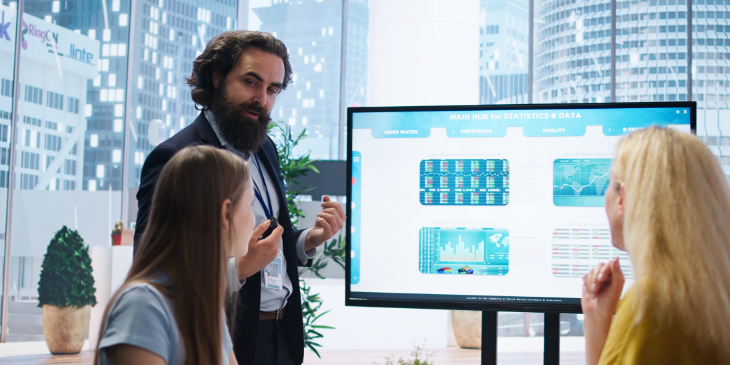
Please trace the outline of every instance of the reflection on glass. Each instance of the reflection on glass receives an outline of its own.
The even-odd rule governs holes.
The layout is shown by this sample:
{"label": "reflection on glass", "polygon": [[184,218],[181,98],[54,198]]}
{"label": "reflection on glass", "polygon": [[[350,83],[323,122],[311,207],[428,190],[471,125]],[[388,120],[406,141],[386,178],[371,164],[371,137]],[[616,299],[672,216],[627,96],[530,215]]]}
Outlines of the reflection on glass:
{"label": "reflection on glass", "polygon": [[[154,147],[192,123],[199,114],[190,96],[190,90],[185,80],[191,74],[193,61],[204,49],[210,39],[225,31],[236,29],[237,2],[233,0],[154,0],[137,3],[134,18],[134,38],[135,46],[131,62],[130,84],[132,88],[130,116],[132,129],[128,159],[129,171],[129,189],[138,188],[143,162]],[[134,209],[130,209],[130,222],[136,220]],[[135,205],[134,190],[131,191],[130,204]]]}
{"label": "reflection on glass", "polygon": [[369,9],[367,0],[348,0],[346,55],[346,94],[345,107],[354,106],[367,106],[367,68],[369,28]]}
{"label": "reflection on glass", "polygon": [[89,245],[109,245],[112,222],[119,220],[123,131],[114,129],[115,121],[124,119],[126,60],[128,28],[115,29],[123,12],[118,0],[90,3],[81,1],[45,2],[31,0],[25,2],[20,60],[20,88],[16,96],[18,100],[17,138],[13,198],[8,341],[44,340],[40,310],[37,306],[39,277],[43,256],[54,233],[65,225],[77,230]]}
{"label": "reflection on glass", "polygon": [[[23,171],[18,184],[19,189],[74,190],[121,190],[122,180],[123,122],[125,115],[127,60],[129,37],[129,0],[110,0],[95,2],[73,1],[53,2],[34,0],[26,0],[24,12],[36,18],[34,25],[29,24],[26,42],[44,41],[32,35],[50,27],[59,28],[57,57],[67,60],[77,59],[79,65],[56,64],[56,79],[47,79],[38,85],[29,79],[23,86],[24,93],[31,88],[45,89],[43,105],[47,110],[56,109],[56,115],[41,120],[42,148],[44,170],[53,170],[55,174],[45,174],[44,179],[36,181],[32,173]],[[76,95],[63,94],[56,84],[73,89]],[[71,86],[65,73],[80,76]],[[60,120],[72,114],[78,118],[78,123]],[[88,72],[74,74],[80,65],[87,66]],[[52,39],[45,42],[46,47],[53,45]],[[21,95],[21,101],[28,101],[27,96]]]}
{"label": "reflection on glass", "polygon": [[[293,71],[293,81],[278,98],[271,115],[273,120],[286,122],[298,135],[305,127],[310,137],[303,141],[295,153],[311,150],[312,157],[322,159],[337,159],[339,154],[340,82],[342,19],[342,2],[314,0],[289,1],[273,0],[270,6],[258,7],[253,4],[249,18],[249,29],[269,32],[283,41],[289,50],[290,60]],[[350,1],[349,8],[362,12],[360,3]]]}
{"label": "reflection on glass", "polygon": [[[0,310],[2,310],[2,302],[4,290],[4,280],[6,240],[6,220],[9,174],[11,134],[11,118],[13,111],[13,101],[14,65],[17,16],[16,5],[7,0],[3,0],[0,6],[0,64],[5,67],[0,67]],[[0,316],[0,326],[3,320]]]}
{"label": "reflection on glass", "polygon": [[[351,107],[367,106],[367,69],[369,34],[369,5],[368,0],[348,0],[347,27],[345,77],[345,91],[343,108]],[[338,124],[340,129],[340,156],[329,156],[333,159],[344,159],[346,151],[346,119],[342,119]],[[346,118],[346,114],[341,114]]]}
{"label": "reflection on glass", "polygon": [[687,23],[687,8],[685,0],[654,0],[630,3],[626,1],[617,3],[616,70],[616,102],[681,101],[688,101],[687,92]]}
{"label": "reflection on glass", "polygon": [[527,103],[529,24],[529,2],[525,0],[510,1],[502,0],[480,0],[480,7],[479,68],[480,104],[506,104]]}
{"label": "reflection on glass", "polygon": [[714,0],[693,0],[692,5],[693,16],[692,21],[693,28],[692,39],[692,99],[698,103],[698,117],[697,134],[709,147],[720,163],[730,182],[730,113],[728,109],[730,98],[730,82],[727,76],[730,72],[730,54],[725,46],[730,45],[730,28],[727,24],[727,19],[730,19],[730,1]]}
{"label": "reflection on glass", "polygon": [[611,88],[611,12],[610,1],[593,1],[587,2],[535,0],[534,37],[533,103],[583,103],[610,102]]}

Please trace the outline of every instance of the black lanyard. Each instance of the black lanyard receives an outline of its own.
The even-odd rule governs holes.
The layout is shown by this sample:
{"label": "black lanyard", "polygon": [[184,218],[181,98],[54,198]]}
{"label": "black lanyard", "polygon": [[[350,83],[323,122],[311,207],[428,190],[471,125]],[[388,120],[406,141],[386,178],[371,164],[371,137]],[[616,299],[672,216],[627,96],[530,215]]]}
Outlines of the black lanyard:
{"label": "black lanyard", "polygon": [[260,175],[267,197],[268,203],[268,207],[264,201],[262,195],[254,179],[252,179],[253,183],[254,183],[255,195],[262,207],[267,218],[273,217],[273,205],[271,201],[266,182],[260,166],[260,163],[255,153],[254,152],[254,157],[256,161],[256,165]]}

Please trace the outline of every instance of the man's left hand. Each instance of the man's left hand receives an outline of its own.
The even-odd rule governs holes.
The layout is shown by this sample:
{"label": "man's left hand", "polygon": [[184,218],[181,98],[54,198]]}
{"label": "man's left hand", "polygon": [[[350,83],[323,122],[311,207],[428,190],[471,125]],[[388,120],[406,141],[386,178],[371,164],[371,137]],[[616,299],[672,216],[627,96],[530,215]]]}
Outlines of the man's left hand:
{"label": "man's left hand", "polygon": [[331,238],[343,227],[346,217],[346,215],[342,207],[338,202],[330,200],[330,197],[325,195],[321,204],[322,210],[317,216],[314,227],[310,230],[305,242],[305,252],[322,245],[326,241]]}

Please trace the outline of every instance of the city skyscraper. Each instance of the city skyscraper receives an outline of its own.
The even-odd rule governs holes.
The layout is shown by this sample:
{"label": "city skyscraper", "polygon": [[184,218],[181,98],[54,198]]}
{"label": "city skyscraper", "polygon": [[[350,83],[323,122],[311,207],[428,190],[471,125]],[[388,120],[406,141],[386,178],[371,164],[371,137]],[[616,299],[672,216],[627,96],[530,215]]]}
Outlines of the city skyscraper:
{"label": "city skyscraper", "polygon": [[[128,188],[138,187],[143,161],[157,143],[169,137],[192,122],[198,114],[192,101],[185,79],[192,71],[192,63],[212,37],[236,26],[237,3],[232,0],[197,1],[147,0],[135,3],[134,26],[130,33],[130,0],[118,0],[94,2],[75,0],[53,2],[29,0],[25,2],[26,12],[50,22],[101,41],[101,51],[98,77],[88,80],[86,103],[91,107],[86,112],[87,126],[84,138],[83,181],[76,189],[92,190],[122,190],[122,163],[128,163],[130,168]],[[127,117],[131,119],[132,129],[128,161],[123,161],[124,141],[124,124]],[[133,115],[125,116],[128,96]],[[130,38],[134,48],[129,61]],[[132,87],[128,94],[127,84]],[[150,125],[155,130],[150,134]]]}
{"label": "city skyscraper", "polygon": [[[590,103],[611,102],[613,93],[615,102],[650,102],[695,100],[698,104],[697,135],[712,149],[730,181],[730,154],[725,146],[730,146],[729,125],[730,90],[726,75],[730,72],[730,55],[725,47],[730,44],[730,28],[726,23],[730,16],[728,2],[720,0],[697,0],[692,3],[692,35],[691,50],[689,39],[690,12],[686,0],[663,0],[617,1],[615,19],[612,15],[612,4],[609,0],[586,3],[573,0],[535,1],[533,103]],[[615,23],[615,62],[612,66],[612,27]],[[615,85],[612,81],[612,69],[615,70]]]}
{"label": "city skyscraper", "polygon": [[512,1],[498,0],[481,0],[479,19],[480,28],[479,47],[479,66],[480,104],[527,103],[527,90],[529,39],[529,23],[528,2],[523,0]]}
{"label": "city skyscraper", "polygon": [[131,82],[133,88],[131,106],[134,131],[130,145],[129,165],[130,169],[129,188],[136,188],[139,183],[142,166],[146,157],[159,142],[163,141],[193,122],[199,113],[190,97],[190,89],[186,82],[186,77],[190,77],[194,60],[204,49],[209,40],[224,31],[236,29],[237,2],[233,0],[197,1],[160,0],[140,2],[136,10],[136,21],[141,22],[140,26],[135,27],[136,52],[132,63]]}
{"label": "city skyscraper", "polygon": [[[339,159],[340,137],[340,103],[342,44],[342,2],[334,0],[314,0],[290,1],[274,0],[271,6],[252,9],[261,22],[259,30],[271,33],[284,42],[288,48],[293,72],[293,82],[278,99],[272,114],[273,120],[286,122],[297,134],[306,128],[311,139],[302,141],[300,153],[307,149],[311,150],[312,157],[322,159]],[[346,69],[348,75],[346,87],[346,106],[364,105],[366,92],[366,75],[368,18],[367,1],[348,1],[348,35]]]}
{"label": "city skyscraper", "polygon": [[[27,0],[25,4],[25,13],[41,19],[46,23],[53,24],[91,39],[97,39],[101,46],[95,52],[94,64],[98,70],[95,76],[83,81],[84,85],[79,89],[87,91],[81,98],[81,104],[85,106],[79,113],[85,119],[80,127],[83,132],[78,145],[79,158],[77,168],[82,177],[74,183],[65,183],[61,184],[46,180],[20,180],[15,186],[20,189],[107,190],[121,190],[121,168],[123,145],[123,128],[125,89],[129,32],[129,14],[121,9],[130,7],[127,0],[112,0],[107,6],[106,2],[62,1],[43,1]],[[45,83],[48,89],[63,87],[54,84],[53,80],[45,79]],[[56,151],[52,140],[49,145],[51,151]],[[50,155],[45,158],[53,159]]]}

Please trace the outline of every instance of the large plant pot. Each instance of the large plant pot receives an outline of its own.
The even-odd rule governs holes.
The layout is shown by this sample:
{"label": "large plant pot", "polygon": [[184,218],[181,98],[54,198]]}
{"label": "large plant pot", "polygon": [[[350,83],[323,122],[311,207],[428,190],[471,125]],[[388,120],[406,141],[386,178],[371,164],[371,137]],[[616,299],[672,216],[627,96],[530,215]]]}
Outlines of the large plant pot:
{"label": "large plant pot", "polygon": [[46,342],[50,352],[55,355],[64,354],[76,354],[80,352],[88,333],[91,308],[89,305],[79,308],[75,308],[71,306],[62,308],[51,305],[42,305],[43,329]]}
{"label": "large plant pot", "polygon": [[482,315],[481,311],[451,311],[452,321],[452,325],[456,339],[458,345],[463,348],[469,348],[480,349],[481,347],[482,329]]}

